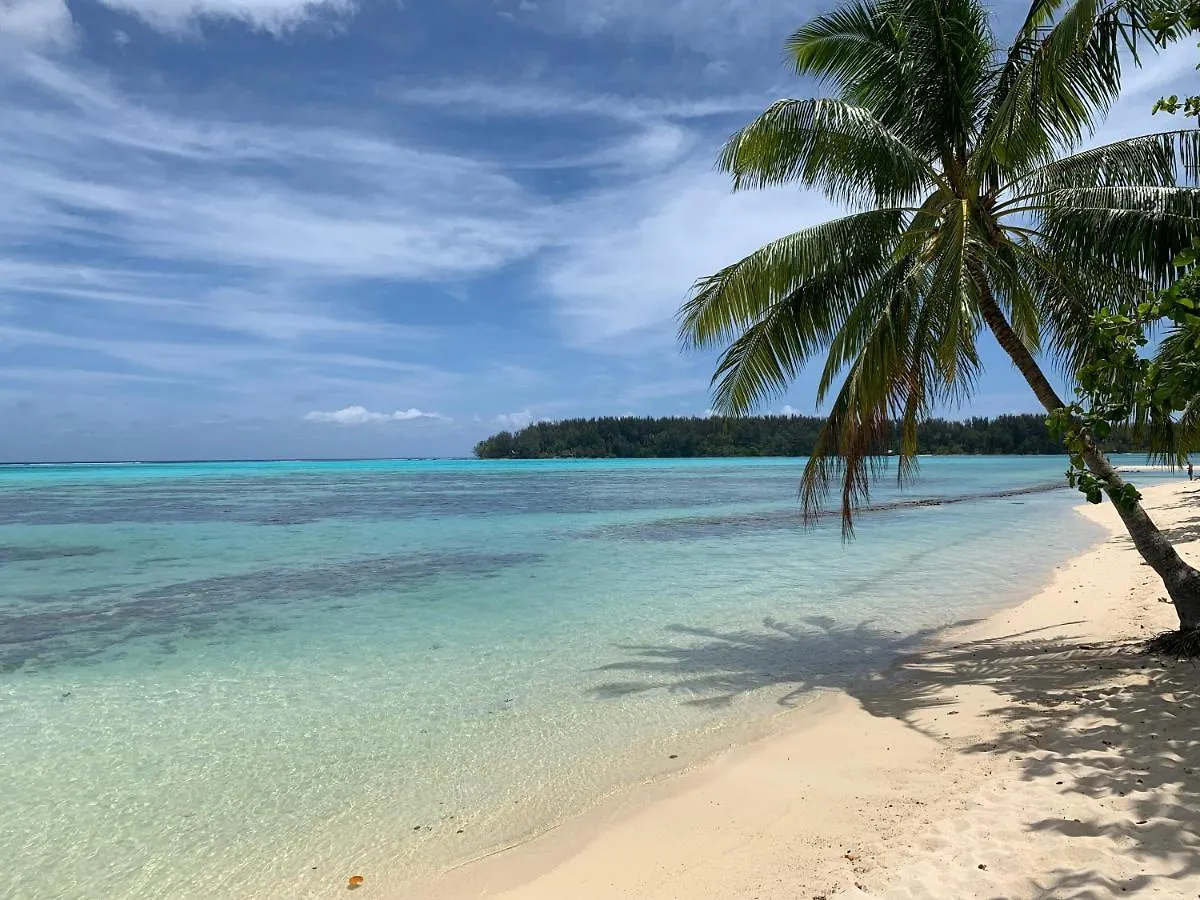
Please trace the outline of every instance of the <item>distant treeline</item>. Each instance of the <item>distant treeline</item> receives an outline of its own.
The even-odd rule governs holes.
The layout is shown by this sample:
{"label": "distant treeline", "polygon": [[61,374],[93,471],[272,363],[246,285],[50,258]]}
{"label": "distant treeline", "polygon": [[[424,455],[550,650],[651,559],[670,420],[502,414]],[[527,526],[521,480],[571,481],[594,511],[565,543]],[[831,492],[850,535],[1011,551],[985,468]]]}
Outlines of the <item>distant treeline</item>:
{"label": "distant treeline", "polygon": [[[480,442],[474,450],[478,458],[655,458],[804,456],[810,454],[825,420],[815,417],[761,416],[738,418],[652,418],[614,417],[536,423],[515,433],[503,431]],[[1045,415],[1005,415],[994,418],[977,417],[958,422],[935,418],[918,427],[919,452],[942,455],[961,454],[1065,454],[1062,442],[1049,434]],[[1125,435],[1114,435],[1106,444],[1111,452],[1125,452],[1137,449]],[[900,449],[898,436],[880,451]]]}

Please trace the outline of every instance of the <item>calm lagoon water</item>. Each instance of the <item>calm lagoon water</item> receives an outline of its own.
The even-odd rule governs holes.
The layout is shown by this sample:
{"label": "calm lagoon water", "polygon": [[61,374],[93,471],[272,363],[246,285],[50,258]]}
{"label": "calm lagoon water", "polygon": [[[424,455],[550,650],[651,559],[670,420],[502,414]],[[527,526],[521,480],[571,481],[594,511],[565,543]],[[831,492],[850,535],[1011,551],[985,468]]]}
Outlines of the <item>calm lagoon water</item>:
{"label": "calm lagoon water", "polygon": [[[902,497],[962,501],[865,513],[855,543],[842,544],[836,520],[806,532],[797,522],[797,461],[383,462],[0,467],[0,896],[17,898],[295,898],[341,896],[347,874],[365,873],[368,889],[407,882],[528,835],[582,809],[620,785],[694,760],[750,724],[886,662],[932,628],[984,613],[1031,592],[1062,561],[1098,536],[1073,513],[1078,494],[1057,487],[1065,464],[1058,458],[950,458],[923,460],[921,480]],[[876,493],[884,503],[901,497],[886,483]]]}

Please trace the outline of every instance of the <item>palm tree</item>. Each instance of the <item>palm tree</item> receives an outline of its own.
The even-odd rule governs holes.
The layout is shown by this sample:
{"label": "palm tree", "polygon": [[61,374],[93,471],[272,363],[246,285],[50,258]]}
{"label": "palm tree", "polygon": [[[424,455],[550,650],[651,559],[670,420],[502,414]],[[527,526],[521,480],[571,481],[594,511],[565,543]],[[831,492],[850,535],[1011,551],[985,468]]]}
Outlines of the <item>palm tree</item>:
{"label": "palm tree", "polygon": [[[982,0],[879,0],[849,3],[800,27],[786,44],[797,73],[819,77],[834,97],[779,100],[728,142],[718,163],[739,189],[794,183],[818,190],[847,208],[847,216],[782,237],[698,283],[680,312],[680,339],[687,348],[720,346],[724,351],[713,379],[715,407],[724,414],[741,415],[782,392],[808,362],[825,354],[816,401],[829,404],[828,416],[800,487],[806,516],[818,514],[833,482],[840,480],[843,529],[852,534],[853,516],[883,464],[876,450],[899,422],[901,481],[914,474],[917,424],[938,406],[967,398],[981,372],[979,336],[989,329],[1048,412],[1066,406],[1038,361],[1048,359],[1070,374],[1087,361],[1086,334],[1097,308],[1126,309],[1177,275],[1172,260],[1200,231],[1200,190],[1180,184],[1200,159],[1200,132],[1187,128],[1079,150],[1119,93],[1123,61],[1150,44],[1145,0],[1035,0],[1007,52],[997,46]],[[1139,503],[1115,504],[1139,552],[1162,578],[1189,640],[1200,637],[1200,572],[1185,563]],[[1083,459],[1116,499],[1125,485],[1093,438],[1085,432]]]}

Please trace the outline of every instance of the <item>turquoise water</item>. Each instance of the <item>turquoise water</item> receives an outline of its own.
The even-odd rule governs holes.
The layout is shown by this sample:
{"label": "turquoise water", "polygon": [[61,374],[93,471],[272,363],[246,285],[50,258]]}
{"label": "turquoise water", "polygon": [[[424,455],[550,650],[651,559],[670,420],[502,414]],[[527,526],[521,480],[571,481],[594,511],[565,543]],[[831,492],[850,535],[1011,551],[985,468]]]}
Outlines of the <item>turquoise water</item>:
{"label": "turquoise water", "polygon": [[876,492],[880,504],[934,498],[955,502],[887,508],[861,517],[856,543],[842,544],[836,521],[802,531],[795,512],[799,462],[779,460],[496,462],[459,461],[0,467],[0,896],[28,898],[332,897],[350,873],[365,873],[371,892],[397,887],[545,828],[621,785],[695,760],[752,723],[887,662],[934,628],[1016,601],[1098,535],[1072,512],[1079,495],[1058,489],[1064,461],[1055,457],[923,460],[921,481],[901,497],[890,484]]}

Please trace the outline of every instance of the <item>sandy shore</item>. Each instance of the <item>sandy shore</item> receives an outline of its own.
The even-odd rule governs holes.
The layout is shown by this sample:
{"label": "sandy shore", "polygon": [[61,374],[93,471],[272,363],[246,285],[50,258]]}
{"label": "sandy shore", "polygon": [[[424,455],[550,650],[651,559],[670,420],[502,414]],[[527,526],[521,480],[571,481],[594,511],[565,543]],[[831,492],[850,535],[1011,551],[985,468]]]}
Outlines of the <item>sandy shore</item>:
{"label": "sandy shore", "polygon": [[[1111,529],[1112,538],[1059,568],[1046,588],[1019,607],[940,634],[927,651],[900,660],[888,675],[832,692],[807,708],[778,717],[775,733],[677,776],[635,787],[537,840],[449,872],[427,895],[429,899],[482,898],[509,900],[803,900],[832,896],[906,898],[1003,898],[1200,897],[1200,665],[1150,660],[1131,651],[1129,644],[1172,626],[1173,617],[1154,576],[1119,532],[1115,512],[1107,505],[1082,512]],[[1200,541],[1200,490],[1184,482],[1147,489],[1146,503],[1179,541]],[[972,581],[967,561],[963,590],[987,590]],[[1192,542],[1183,552],[1200,560],[1200,546]]]}

